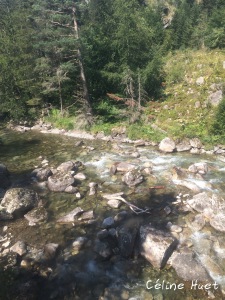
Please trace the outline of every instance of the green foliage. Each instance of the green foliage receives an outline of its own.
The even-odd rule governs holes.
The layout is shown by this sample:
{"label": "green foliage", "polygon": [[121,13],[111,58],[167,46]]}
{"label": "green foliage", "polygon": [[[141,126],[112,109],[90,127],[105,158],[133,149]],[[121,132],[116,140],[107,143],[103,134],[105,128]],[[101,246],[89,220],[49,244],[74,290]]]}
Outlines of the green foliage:
{"label": "green foliage", "polygon": [[207,34],[206,39],[206,45],[211,48],[224,48],[225,46],[225,4],[224,2],[224,7],[221,7],[213,10],[210,20],[208,24]]}
{"label": "green foliage", "polygon": [[129,138],[133,140],[141,139],[145,139],[157,142],[161,141],[166,135],[159,131],[152,128],[151,127],[150,125],[138,124],[131,124],[127,129],[127,133]]}
{"label": "green foliage", "polygon": [[46,117],[46,121],[51,123],[55,126],[54,127],[67,130],[73,130],[75,126],[76,120],[76,118],[75,117],[71,117],[68,115],[64,113],[64,115],[62,115],[60,110],[56,109],[52,109],[49,117]]}
{"label": "green foliage", "polygon": [[214,124],[213,122],[212,128],[211,130],[213,134],[218,135],[225,137],[225,98],[223,98],[221,102],[219,104],[216,112],[215,119]]}
{"label": "green foliage", "polygon": [[124,115],[126,112],[123,110],[119,109],[118,105],[107,99],[103,99],[105,100],[101,100],[95,107],[95,111],[99,118],[98,118],[100,123],[107,123],[109,122],[114,123],[121,119]]}

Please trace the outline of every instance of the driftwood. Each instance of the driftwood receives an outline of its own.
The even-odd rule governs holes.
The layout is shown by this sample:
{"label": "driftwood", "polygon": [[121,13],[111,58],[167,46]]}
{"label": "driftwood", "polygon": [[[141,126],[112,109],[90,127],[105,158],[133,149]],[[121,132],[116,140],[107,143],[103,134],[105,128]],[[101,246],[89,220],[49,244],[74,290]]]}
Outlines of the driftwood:
{"label": "driftwood", "polygon": [[122,197],[123,193],[122,192],[120,193],[110,194],[106,194],[102,195],[102,197],[108,200],[119,200],[129,206],[129,207],[133,212],[137,214],[146,213],[150,213],[149,210],[150,209],[142,209],[131,203],[127,201]]}

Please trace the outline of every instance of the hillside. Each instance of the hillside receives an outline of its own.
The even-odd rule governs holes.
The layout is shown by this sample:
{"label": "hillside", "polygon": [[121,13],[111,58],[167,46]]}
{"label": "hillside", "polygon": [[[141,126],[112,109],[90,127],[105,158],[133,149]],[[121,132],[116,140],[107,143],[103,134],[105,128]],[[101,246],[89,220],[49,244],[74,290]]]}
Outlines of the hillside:
{"label": "hillside", "polygon": [[165,59],[165,85],[163,101],[157,104],[157,109],[153,104],[153,111],[149,106],[149,113],[154,114],[156,124],[170,135],[177,137],[181,137],[185,136],[190,137],[199,136],[204,142],[212,142],[212,138],[210,131],[215,118],[218,102],[221,101],[224,87],[225,73],[224,65],[225,57],[225,52],[216,50],[206,51],[208,50],[200,50],[196,51],[190,50],[178,51],[173,54],[171,52]]}

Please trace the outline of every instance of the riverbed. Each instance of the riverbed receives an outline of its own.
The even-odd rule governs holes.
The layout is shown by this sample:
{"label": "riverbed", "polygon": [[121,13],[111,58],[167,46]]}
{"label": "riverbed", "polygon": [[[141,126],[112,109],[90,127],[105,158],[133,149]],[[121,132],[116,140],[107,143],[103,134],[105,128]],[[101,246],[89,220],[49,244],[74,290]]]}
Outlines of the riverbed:
{"label": "riverbed", "polygon": [[[173,207],[173,203],[185,194],[194,195],[193,191],[189,191],[178,185],[170,178],[171,170],[174,166],[186,169],[191,165],[197,163],[207,163],[209,170],[203,179],[189,176],[187,180],[194,183],[203,191],[209,191],[224,198],[225,160],[223,156],[195,155],[188,153],[176,153],[166,154],[160,153],[156,147],[148,146],[137,146],[127,143],[110,142],[98,139],[88,140],[75,138],[61,135],[47,134],[31,131],[21,133],[4,129],[0,130],[0,162],[6,165],[11,175],[12,186],[35,189],[49,214],[47,222],[33,226],[29,226],[27,220],[21,218],[11,221],[4,221],[0,226],[8,226],[8,231],[11,235],[10,244],[22,239],[30,248],[41,249],[46,243],[54,243],[59,245],[59,253],[53,260],[42,266],[40,262],[34,262],[29,272],[23,271],[24,281],[29,283],[29,276],[37,285],[36,299],[138,299],[142,300],[149,299],[207,299],[214,296],[218,299],[224,299],[220,290],[211,285],[210,293],[193,282],[184,280],[178,277],[174,269],[168,265],[161,270],[154,269],[151,264],[137,254],[125,260],[116,254],[108,259],[101,258],[93,250],[93,245],[104,218],[117,215],[121,211],[128,210],[134,220],[138,219],[141,224],[152,224],[158,228],[164,230],[167,223],[171,222],[186,229],[189,218],[187,212],[178,212],[166,215],[164,211],[165,206]],[[82,162],[86,180],[77,183],[82,198],[78,199],[73,194],[50,192],[46,186],[38,184],[31,176],[31,172],[38,167],[42,166],[44,159],[51,168],[55,168],[61,163],[72,160]],[[144,182],[136,186],[130,187],[122,182],[122,175],[118,173],[114,174],[110,172],[111,165],[120,162],[125,162],[134,165],[137,169],[151,165],[152,169],[151,174],[145,176]],[[56,220],[78,206],[85,210],[94,210],[96,222],[92,224],[58,224]],[[150,214],[146,213],[137,216],[124,204],[118,209],[111,209],[102,198],[102,194],[110,194],[123,192],[127,201],[143,209],[149,209]],[[84,235],[88,242],[85,248],[76,253],[70,251],[71,242]],[[216,231],[207,223],[203,231],[204,235],[219,237],[222,242],[224,233]],[[98,188],[96,195],[89,195],[89,182],[97,182]],[[220,284],[224,282],[225,275],[222,258],[218,263],[221,271],[220,277]],[[18,279],[15,275],[8,286],[9,290],[14,284],[18,284]],[[72,277],[74,273],[74,279],[68,280],[67,276]],[[215,283],[212,278],[211,284]]]}

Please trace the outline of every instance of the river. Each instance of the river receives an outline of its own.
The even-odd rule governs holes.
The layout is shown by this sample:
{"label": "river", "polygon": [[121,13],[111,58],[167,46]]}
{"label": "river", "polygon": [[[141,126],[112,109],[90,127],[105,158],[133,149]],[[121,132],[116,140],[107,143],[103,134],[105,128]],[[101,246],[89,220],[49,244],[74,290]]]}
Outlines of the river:
{"label": "river", "polygon": [[[163,299],[167,300],[186,299],[207,299],[212,296],[211,291],[217,299],[223,299],[221,292],[213,287],[208,292],[192,285],[192,281],[186,281],[178,277],[174,269],[168,265],[161,270],[153,268],[150,263],[140,256],[123,259],[116,254],[108,259],[101,258],[93,250],[93,245],[104,218],[115,215],[121,211],[130,209],[125,205],[118,209],[111,209],[102,198],[102,194],[123,192],[127,201],[144,209],[149,208],[152,214],[142,214],[137,217],[133,214],[134,220],[138,219],[141,223],[146,224],[150,223],[163,230],[169,221],[186,229],[191,213],[178,212],[166,215],[163,210],[167,206],[172,207],[174,202],[185,193],[194,194],[170,179],[171,170],[174,165],[186,169],[192,164],[202,162],[207,164],[209,170],[202,180],[189,175],[187,180],[197,185],[200,189],[224,197],[225,189],[224,181],[225,177],[225,160],[224,156],[194,155],[183,153],[162,154],[154,146],[136,147],[132,144],[127,143],[109,142],[101,140],[83,140],[83,145],[75,145],[80,139],[61,135],[47,134],[31,131],[23,133],[2,129],[0,133],[0,162],[6,165],[10,173],[13,187],[33,188],[39,195],[49,215],[48,221],[35,226],[28,226],[28,221],[22,218],[11,221],[2,221],[1,227],[8,226],[8,230],[11,234],[11,245],[19,240],[24,241],[30,248],[39,249],[48,243],[59,244],[60,250],[56,258],[43,266],[34,262],[29,272],[17,270],[23,283],[29,281],[29,275],[36,284],[37,289],[36,296],[20,298],[15,299],[110,299],[130,299],[134,300]],[[35,168],[40,167],[45,158],[53,169],[61,163],[71,160],[82,162],[84,166],[83,171],[87,179],[78,183],[79,191],[82,197],[78,200],[73,194],[50,192],[46,186],[39,184],[29,176]],[[124,184],[121,179],[122,175],[118,173],[112,175],[109,168],[116,162],[128,162],[139,168],[152,165],[152,173],[145,176],[145,181],[134,187],[130,187]],[[94,210],[96,217],[96,222],[92,224],[58,224],[56,220],[78,206],[85,210]],[[224,233],[215,230],[207,223],[201,232],[209,241],[211,236],[225,244]],[[72,241],[83,235],[88,240],[87,247],[78,252],[71,252],[70,246]],[[223,286],[225,274],[223,254],[215,259],[220,269],[219,284]],[[1,299],[13,299],[6,296],[10,289],[19,282],[18,276],[13,276],[12,280],[6,281],[7,291],[3,290]],[[199,254],[198,248],[205,246],[198,234],[193,242],[194,251]],[[98,190],[96,195],[89,196],[89,182],[97,182]],[[74,280],[66,278],[74,273]],[[139,155],[131,155],[138,152]]]}

